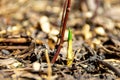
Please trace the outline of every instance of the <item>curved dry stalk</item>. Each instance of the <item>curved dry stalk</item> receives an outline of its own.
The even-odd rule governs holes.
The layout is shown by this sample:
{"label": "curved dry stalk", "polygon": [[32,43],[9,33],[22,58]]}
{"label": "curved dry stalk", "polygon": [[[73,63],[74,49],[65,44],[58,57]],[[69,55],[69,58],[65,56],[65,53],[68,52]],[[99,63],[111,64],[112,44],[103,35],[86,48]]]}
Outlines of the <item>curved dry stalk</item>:
{"label": "curved dry stalk", "polygon": [[51,80],[52,71],[51,66],[50,60],[49,57],[48,52],[49,51],[45,50],[45,54],[48,66],[48,75],[47,79],[50,80]]}

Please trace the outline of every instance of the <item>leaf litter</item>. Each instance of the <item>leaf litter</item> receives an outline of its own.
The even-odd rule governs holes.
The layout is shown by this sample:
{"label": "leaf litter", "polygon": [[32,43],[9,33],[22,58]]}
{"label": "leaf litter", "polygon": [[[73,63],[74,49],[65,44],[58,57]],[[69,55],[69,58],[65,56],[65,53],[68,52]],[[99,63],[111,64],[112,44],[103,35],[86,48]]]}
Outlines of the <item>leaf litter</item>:
{"label": "leaf litter", "polygon": [[[64,0],[33,0],[35,1],[29,0],[14,0],[10,1],[6,0],[1,0],[0,7],[0,79],[3,80],[64,80],[119,80],[120,78],[120,49],[119,51],[120,45],[120,20],[119,15],[120,1],[118,0],[72,0],[71,3],[72,4],[70,13],[69,14],[69,18],[67,22],[67,28],[65,31],[64,42],[61,46],[62,48],[57,58],[55,64],[51,63],[53,57],[56,51],[58,42],[61,35],[59,35],[61,28],[60,29],[62,16],[61,14],[63,10]],[[74,56],[70,66],[67,66],[67,47],[69,47],[67,37],[68,39],[68,28],[72,29],[72,42],[71,46],[72,52]]]}

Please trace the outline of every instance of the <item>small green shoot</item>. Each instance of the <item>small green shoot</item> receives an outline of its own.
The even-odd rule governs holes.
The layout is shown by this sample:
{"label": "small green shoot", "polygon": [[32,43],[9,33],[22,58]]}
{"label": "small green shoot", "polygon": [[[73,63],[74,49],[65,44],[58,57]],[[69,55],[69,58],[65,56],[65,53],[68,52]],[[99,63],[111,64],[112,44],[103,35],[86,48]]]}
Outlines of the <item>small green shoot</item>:
{"label": "small green shoot", "polygon": [[70,66],[72,64],[74,57],[74,55],[72,51],[72,33],[71,29],[69,29],[68,36],[68,45],[67,58],[67,66]]}

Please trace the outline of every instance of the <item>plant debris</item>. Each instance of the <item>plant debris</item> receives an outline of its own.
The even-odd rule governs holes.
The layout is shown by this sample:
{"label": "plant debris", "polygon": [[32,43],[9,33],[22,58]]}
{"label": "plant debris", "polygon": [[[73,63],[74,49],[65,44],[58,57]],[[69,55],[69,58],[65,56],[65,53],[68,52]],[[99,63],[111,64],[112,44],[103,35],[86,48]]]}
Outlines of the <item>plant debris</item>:
{"label": "plant debris", "polygon": [[0,3],[0,79],[3,80],[119,80],[120,78],[120,0],[10,0],[1,0]]}

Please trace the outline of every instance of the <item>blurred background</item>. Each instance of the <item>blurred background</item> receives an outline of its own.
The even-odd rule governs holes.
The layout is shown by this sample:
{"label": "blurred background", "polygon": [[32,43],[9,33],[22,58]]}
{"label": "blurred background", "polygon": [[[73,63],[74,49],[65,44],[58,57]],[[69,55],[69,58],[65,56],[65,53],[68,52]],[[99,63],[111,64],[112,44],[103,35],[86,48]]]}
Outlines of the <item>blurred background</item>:
{"label": "blurred background", "polygon": [[[59,32],[61,22],[61,18],[63,9],[63,5],[65,1],[66,0],[0,0],[0,33],[1,37],[3,37],[7,35],[26,35],[31,36],[34,38],[36,38],[44,40],[45,38],[49,38],[53,40],[52,43],[57,41],[57,36]],[[96,37],[96,35],[104,36],[107,34],[105,33],[110,33],[109,36],[114,35],[116,35],[118,39],[120,36],[118,35],[119,31],[118,28],[120,28],[120,0],[72,0],[71,4],[72,4],[68,22],[67,23],[67,27],[71,27],[73,30],[75,36],[75,40],[80,38],[82,36],[83,39],[86,40]],[[66,33],[65,39],[67,39],[67,35]],[[116,31],[111,31],[114,30]]]}

